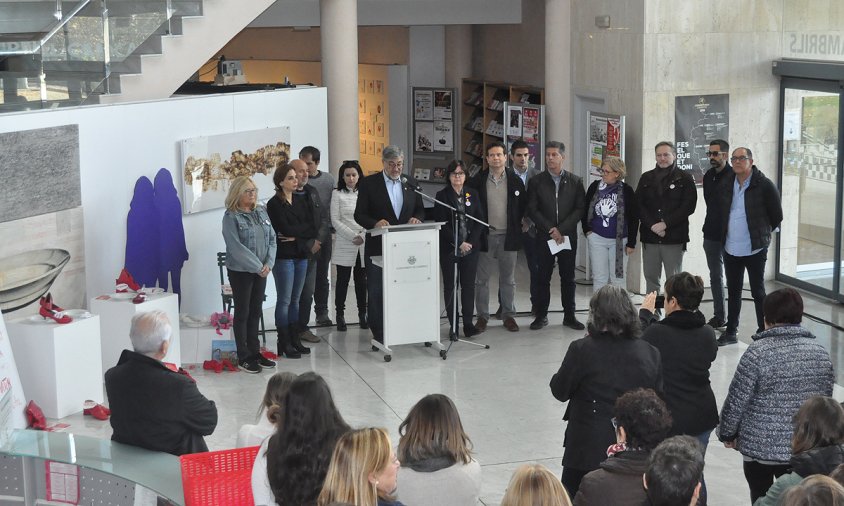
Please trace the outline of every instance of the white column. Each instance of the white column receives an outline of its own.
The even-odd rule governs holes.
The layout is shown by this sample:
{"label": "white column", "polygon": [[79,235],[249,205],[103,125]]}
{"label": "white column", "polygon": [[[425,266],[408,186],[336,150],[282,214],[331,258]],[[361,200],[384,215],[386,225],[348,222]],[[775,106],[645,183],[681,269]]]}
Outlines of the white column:
{"label": "white column", "polygon": [[572,141],[571,66],[571,0],[546,0],[545,31],[545,81],[546,139],[561,141],[568,147]]}
{"label": "white column", "polygon": [[357,0],[320,0],[320,22],[322,69],[322,84],[327,88],[328,122],[328,149],[329,157],[322,157],[331,163],[330,170],[335,175],[340,160],[357,159],[359,150],[358,101],[358,45]]}

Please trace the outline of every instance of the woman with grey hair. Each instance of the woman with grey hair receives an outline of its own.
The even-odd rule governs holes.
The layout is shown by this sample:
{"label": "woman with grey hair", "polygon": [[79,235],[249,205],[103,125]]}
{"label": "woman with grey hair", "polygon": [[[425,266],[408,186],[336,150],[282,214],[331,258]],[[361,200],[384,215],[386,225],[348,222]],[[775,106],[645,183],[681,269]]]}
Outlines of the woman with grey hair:
{"label": "woman with grey hair", "polygon": [[557,373],[551,378],[550,389],[555,398],[568,404],[564,417],[567,422],[564,445],[562,482],[571,497],[576,496],[581,480],[585,474],[598,468],[607,455],[606,449],[615,443],[615,432],[612,424],[613,410],[616,399],[625,392],[639,388],[650,388],[662,394],[662,369],[659,351],[639,338],[641,333],[637,312],[624,289],[611,285],[606,285],[592,295],[586,336],[571,343]]}

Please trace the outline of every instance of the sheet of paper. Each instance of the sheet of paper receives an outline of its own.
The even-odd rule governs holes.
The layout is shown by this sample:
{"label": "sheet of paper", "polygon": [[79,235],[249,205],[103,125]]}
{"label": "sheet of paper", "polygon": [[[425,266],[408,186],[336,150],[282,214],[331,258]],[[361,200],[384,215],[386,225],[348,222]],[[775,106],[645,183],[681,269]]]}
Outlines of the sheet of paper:
{"label": "sheet of paper", "polygon": [[549,249],[552,255],[556,255],[558,253],[563,250],[571,250],[571,244],[567,236],[563,236],[563,240],[559,245],[554,239],[550,239],[547,241]]}

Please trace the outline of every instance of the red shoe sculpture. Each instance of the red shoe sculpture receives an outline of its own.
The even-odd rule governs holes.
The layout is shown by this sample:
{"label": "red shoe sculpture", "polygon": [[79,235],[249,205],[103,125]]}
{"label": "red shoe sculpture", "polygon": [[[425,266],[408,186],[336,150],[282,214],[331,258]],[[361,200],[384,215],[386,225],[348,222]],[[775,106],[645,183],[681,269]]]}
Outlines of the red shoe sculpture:
{"label": "red shoe sculpture", "polygon": [[38,430],[44,430],[46,427],[46,419],[41,409],[34,401],[30,401],[25,408],[25,412],[27,420],[27,427]]}
{"label": "red shoe sculpture", "polygon": [[[125,284],[130,289],[133,291],[138,291],[141,287],[134,279],[130,273],[124,268],[121,271],[119,276],[116,280],[117,285]],[[124,292],[127,290],[118,288],[117,292]]]}
{"label": "red shoe sculpture", "polygon": [[203,369],[208,370],[212,370],[216,373],[220,373],[223,369],[223,365],[220,361],[214,360],[206,360],[203,364]]}
{"label": "red shoe sculpture", "polygon": [[83,415],[91,416],[99,420],[107,420],[110,415],[110,410],[104,406],[100,404],[96,403],[92,400],[86,400],[83,405]]}
{"label": "red shoe sculpture", "polygon": [[62,308],[55,306],[52,302],[51,294],[48,294],[40,299],[40,304],[39,315],[46,319],[49,318],[60,324],[64,324],[72,322],[72,318],[64,313]]}

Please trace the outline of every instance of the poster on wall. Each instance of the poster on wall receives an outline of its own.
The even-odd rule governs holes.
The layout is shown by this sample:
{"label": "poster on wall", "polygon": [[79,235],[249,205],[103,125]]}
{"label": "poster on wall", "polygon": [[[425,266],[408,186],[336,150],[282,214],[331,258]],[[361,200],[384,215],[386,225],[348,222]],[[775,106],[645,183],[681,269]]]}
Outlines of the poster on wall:
{"label": "poster on wall", "polygon": [[453,116],[452,92],[449,90],[436,90],[434,93],[434,120],[450,120]]}
{"label": "poster on wall", "polygon": [[525,108],[523,111],[523,118],[522,137],[526,142],[530,143],[539,141],[540,132],[539,123],[539,110],[535,108]]}
{"label": "poster on wall", "polygon": [[[420,168],[434,168],[426,166],[427,162],[447,163],[443,155],[454,153],[454,144],[455,128],[453,110],[454,91],[450,89],[413,87],[411,93],[414,118],[413,127],[413,149],[414,153],[430,155],[434,154],[443,159],[439,160],[432,159],[421,162]],[[414,169],[418,163],[414,159]]]}
{"label": "poster on wall", "polygon": [[520,138],[522,135],[522,106],[511,106],[509,110],[508,118],[506,118],[507,124],[507,135],[510,137],[515,137]]}
{"label": "poster on wall", "polygon": [[434,120],[433,105],[433,90],[414,90],[414,120]]}
{"label": "poster on wall", "polygon": [[259,199],[270,198],[274,192],[272,176],[278,162],[290,160],[290,127],[275,127],[263,129],[187,139],[180,141],[183,182],[183,208],[185,215],[224,207],[224,203],[231,181],[240,176],[251,176],[257,187]]}
{"label": "poster on wall", "polygon": [[433,152],[434,140],[434,124],[431,122],[416,122],[415,127],[416,136],[415,137],[414,150],[418,152]]}
{"label": "poster on wall", "polygon": [[434,151],[443,152],[454,152],[453,137],[454,139],[453,130],[453,123],[449,121],[436,121],[433,123],[434,127]]}
{"label": "poster on wall", "polygon": [[702,184],[703,175],[709,167],[709,160],[707,154],[709,147],[709,142],[715,139],[729,139],[729,94],[720,94],[716,95],[699,95],[675,97],[675,144],[677,151],[676,167],[690,172],[698,185]]}
{"label": "poster on wall", "polygon": [[600,170],[606,157],[612,156],[624,159],[624,131],[625,117],[601,112],[587,111],[586,116],[588,127],[589,137],[587,141],[587,147],[586,170],[588,183],[601,178]]}

